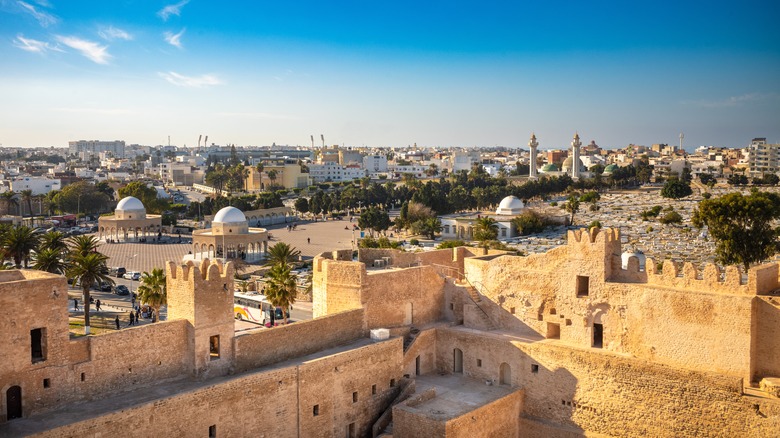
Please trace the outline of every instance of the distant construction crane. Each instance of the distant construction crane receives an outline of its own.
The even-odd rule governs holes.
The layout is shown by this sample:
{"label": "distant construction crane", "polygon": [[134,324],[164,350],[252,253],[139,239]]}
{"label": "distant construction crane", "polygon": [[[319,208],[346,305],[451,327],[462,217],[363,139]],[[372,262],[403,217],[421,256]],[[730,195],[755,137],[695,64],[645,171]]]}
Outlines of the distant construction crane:
{"label": "distant construction crane", "polygon": [[324,150],[325,147],[325,143],[324,134],[321,134],[322,146]]}
{"label": "distant construction crane", "polygon": [[200,134],[198,140],[198,149],[200,149],[202,137],[202,134]]}
{"label": "distant construction crane", "polygon": [[680,145],[680,150],[684,149],[683,148],[683,145],[684,133],[681,132],[679,135]]}

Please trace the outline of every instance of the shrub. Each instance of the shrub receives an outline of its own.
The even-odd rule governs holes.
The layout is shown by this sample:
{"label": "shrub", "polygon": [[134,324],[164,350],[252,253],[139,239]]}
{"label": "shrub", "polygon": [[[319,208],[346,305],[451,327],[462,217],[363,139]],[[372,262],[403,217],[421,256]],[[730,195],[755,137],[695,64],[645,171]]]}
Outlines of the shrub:
{"label": "shrub", "polygon": [[661,223],[666,224],[681,223],[682,221],[682,216],[678,213],[674,211],[673,211],[666,213],[660,220]]}
{"label": "shrub", "polygon": [[415,246],[419,245],[419,240],[415,238],[414,238],[410,240],[409,244]]}
{"label": "shrub", "polygon": [[462,240],[449,240],[451,241],[446,241],[437,246],[437,249],[456,248],[454,247],[466,246],[466,243]]}

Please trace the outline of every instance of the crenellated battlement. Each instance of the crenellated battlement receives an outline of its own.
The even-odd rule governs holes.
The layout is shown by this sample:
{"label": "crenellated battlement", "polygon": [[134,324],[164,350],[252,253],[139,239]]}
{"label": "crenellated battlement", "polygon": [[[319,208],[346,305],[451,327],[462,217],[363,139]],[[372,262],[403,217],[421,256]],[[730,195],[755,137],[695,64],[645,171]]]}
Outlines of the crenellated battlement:
{"label": "crenellated battlement", "polygon": [[167,261],[166,271],[166,275],[172,280],[196,281],[196,278],[202,281],[215,282],[223,282],[227,279],[232,279],[234,269],[232,261],[224,264],[219,260],[213,260],[205,259],[198,263],[191,260],[182,265],[180,265],[172,261]]}
{"label": "crenellated battlement", "polygon": [[741,268],[737,266],[728,266],[722,271],[717,265],[710,263],[706,264],[701,270],[691,263],[687,262],[680,264],[667,259],[663,261],[661,271],[657,269],[657,262],[651,258],[647,258],[644,272],[640,270],[638,261],[632,256],[626,269],[621,270],[621,275],[616,280],[641,280],[646,279],[646,284],[669,288],[694,290],[718,293],[742,295],[760,295],[768,293],[778,288],[778,265],[773,263],[755,266],[750,269],[745,282],[745,276]]}
{"label": "crenellated battlement", "polygon": [[619,229],[608,228],[600,229],[595,227],[589,230],[585,229],[568,230],[567,245],[584,244],[611,244],[616,242],[620,243],[620,233]]}

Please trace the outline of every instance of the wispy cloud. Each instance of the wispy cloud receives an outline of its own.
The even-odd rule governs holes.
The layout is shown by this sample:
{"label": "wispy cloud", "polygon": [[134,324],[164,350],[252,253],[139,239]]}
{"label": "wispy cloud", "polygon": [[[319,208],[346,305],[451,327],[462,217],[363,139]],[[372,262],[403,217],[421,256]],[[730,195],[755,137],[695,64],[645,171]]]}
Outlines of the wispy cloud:
{"label": "wispy cloud", "polygon": [[127,32],[119,28],[113,26],[109,26],[98,29],[98,33],[104,40],[110,41],[119,39],[127,41],[132,40],[133,36]]}
{"label": "wispy cloud", "polygon": [[43,7],[50,8],[52,8],[52,4],[49,2],[45,0],[35,0],[35,3]]}
{"label": "wispy cloud", "polygon": [[174,46],[181,49],[182,47],[181,38],[187,29],[185,28],[175,35],[171,32],[165,32],[164,35],[165,41]]}
{"label": "wispy cloud", "polygon": [[180,2],[163,7],[157,14],[165,21],[172,15],[180,16],[181,10],[190,0],[182,0]]}
{"label": "wispy cloud", "polygon": [[24,38],[20,33],[13,41],[14,46],[22,50],[35,53],[39,53],[43,54],[51,50],[62,52],[62,49],[47,42],[37,40],[33,39]]}
{"label": "wispy cloud", "polygon": [[30,4],[23,1],[17,1],[17,5],[19,5],[23,11],[29,14],[35,18],[39,23],[43,27],[47,27],[51,25],[56,24],[59,20],[56,16],[39,10],[34,6]]}
{"label": "wispy cloud", "polygon": [[682,101],[681,103],[685,105],[695,106],[703,108],[718,108],[737,107],[748,103],[778,98],[778,94],[774,93],[749,93],[741,95],[728,97],[724,99],[714,100],[702,100]]}
{"label": "wispy cloud", "polygon": [[50,111],[69,113],[94,114],[107,115],[123,115],[136,114],[137,112],[133,110],[121,108],[100,108],[78,107],[57,107],[55,108],[50,108]]}
{"label": "wispy cloud", "polygon": [[217,116],[224,117],[246,118],[249,119],[260,119],[283,120],[296,120],[299,118],[294,116],[282,114],[273,113],[255,112],[219,112],[214,114]]}
{"label": "wispy cloud", "polygon": [[101,64],[108,64],[108,61],[113,57],[107,52],[108,46],[102,46],[95,42],[74,37],[66,36],[56,36],[56,39],[61,43],[80,52],[84,56],[96,63]]}
{"label": "wispy cloud", "polygon": [[187,76],[171,71],[167,72],[161,72],[157,74],[170,83],[178,86],[194,88],[200,88],[208,86],[219,85],[223,83],[216,75],[206,74],[199,76]]}

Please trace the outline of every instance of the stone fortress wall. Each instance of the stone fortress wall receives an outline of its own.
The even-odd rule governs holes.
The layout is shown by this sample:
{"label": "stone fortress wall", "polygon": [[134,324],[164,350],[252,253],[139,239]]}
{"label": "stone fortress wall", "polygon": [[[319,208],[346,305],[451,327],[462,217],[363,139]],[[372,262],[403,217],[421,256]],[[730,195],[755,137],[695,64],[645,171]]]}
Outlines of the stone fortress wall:
{"label": "stone fortress wall", "polygon": [[[649,436],[775,436],[780,427],[780,399],[756,387],[761,380],[780,376],[780,304],[777,265],[753,267],[745,282],[734,268],[723,275],[709,267],[701,273],[667,264],[659,275],[652,260],[643,271],[635,259],[622,269],[618,231],[570,232],[567,246],[529,257],[508,256],[501,252],[462,248],[408,254],[390,250],[361,250],[353,262],[351,249],[321,254],[314,259],[313,295],[315,319],[280,328],[234,334],[232,310],[233,266],[212,262],[168,264],[169,321],[90,338],[68,339],[66,283],[62,277],[31,271],[0,272],[0,304],[13,311],[0,324],[0,334],[12,340],[7,361],[0,361],[0,387],[21,386],[25,418],[0,424],[0,435],[87,436],[126,431],[127,424],[171,435],[218,436],[369,436],[391,412],[396,437],[414,436],[423,429],[435,436]],[[436,388],[421,388],[409,401],[397,398],[414,388],[401,383],[443,374],[502,389],[500,398],[454,388],[455,399]],[[44,360],[31,360],[31,330],[44,329]],[[368,331],[388,328],[389,340],[367,339]],[[448,415],[445,407],[466,400]],[[41,311],[51,313],[40,328]]]}

